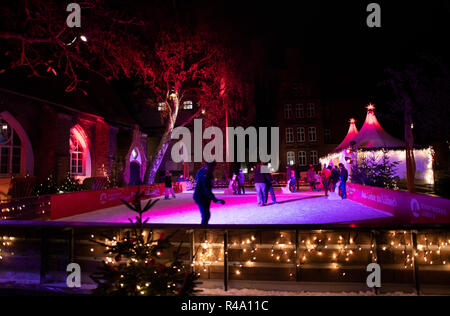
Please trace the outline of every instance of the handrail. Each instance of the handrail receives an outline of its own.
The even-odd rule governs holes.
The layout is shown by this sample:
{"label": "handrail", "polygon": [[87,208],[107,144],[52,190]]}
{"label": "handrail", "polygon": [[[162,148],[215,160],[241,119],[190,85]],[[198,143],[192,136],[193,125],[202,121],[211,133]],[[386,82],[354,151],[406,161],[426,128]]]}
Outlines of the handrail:
{"label": "handrail", "polygon": [[[272,229],[281,230],[336,230],[340,229],[349,230],[374,230],[378,229],[389,230],[416,230],[439,229],[450,229],[450,223],[423,224],[393,223],[386,224],[380,223],[360,223],[356,224],[352,223],[344,224],[270,224],[262,225],[258,224],[230,225],[221,224],[217,225],[185,224],[146,224],[144,228],[151,229],[188,229],[211,230],[227,230],[231,229],[254,230],[274,230]],[[131,223],[71,222],[61,221],[25,220],[0,220],[0,227],[87,227],[110,228],[133,228]]]}

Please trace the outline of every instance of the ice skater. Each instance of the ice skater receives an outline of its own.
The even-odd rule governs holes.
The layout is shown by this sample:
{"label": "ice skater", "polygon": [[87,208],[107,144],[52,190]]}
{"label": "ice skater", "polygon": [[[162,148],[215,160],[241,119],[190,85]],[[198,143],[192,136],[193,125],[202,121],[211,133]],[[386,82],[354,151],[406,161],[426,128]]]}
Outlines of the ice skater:
{"label": "ice skater", "polygon": [[243,169],[239,169],[238,180],[238,194],[241,194],[241,190],[242,190],[242,194],[246,195],[245,194],[245,176],[242,170]]}
{"label": "ice skater", "polygon": [[339,177],[340,183],[340,187],[339,185],[340,190],[340,194],[342,197],[342,199],[346,199],[347,198],[346,193],[346,183],[348,179],[348,172],[344,165],[341,163],[339,163],[340,173]]}
{"label": "ice skater", "polygon": [[273,179],[271,173],[267,173],[266,175],[266,179],[265,196],[265,203],[266,205],[268,201],[268,197],[269,193],[270,193],[272,201],[272,204],[277,204],[276,198],[274,190],[273,185],[274,180]]}
{"label": "ice skater", "polygon": [[310,191],[314,191],[315,189],[316,177],[315,179],[316,173],[314,169],[313,165],[309,165],[309,168],[307,172],[307,181],[310,187]]}
{"label": "ice skater", "polygon": [[165,200],[169,200],[169,194],[170,192],[174,199],[175,198],[176,198],[172,185],[172,176],[170,172],[168,171],[166,171],[165,174]]}
{"label": "ice skater", "polygon": [[291,174],[289,182],[289,189],[292,193],[296,193],[296,182],[295,171],[293,170],[291,170]]}
{"label": "ice skater", "polygon": [[266,203],[266,183],[267,181],[266,174],[261,172],[261,168],[263,165],[262,161],[255,167],[254,174],[254,183],[256,191],[257,197],[257,201],[259,206],[264,206]]}
{"label": "ice skater", "polygon": [[216,161],[206,163],[204,167],[199,170],[196,175],[196,184],[193,197],[194,200],[199,207],[202,219],[201,224],[203,225],[207,225],[211,216],[210,209],[211,201],[224,205],[225,201],[221,199],[216,198],[212,191],[213,183],[213,177],[214,171],[216,167]]}

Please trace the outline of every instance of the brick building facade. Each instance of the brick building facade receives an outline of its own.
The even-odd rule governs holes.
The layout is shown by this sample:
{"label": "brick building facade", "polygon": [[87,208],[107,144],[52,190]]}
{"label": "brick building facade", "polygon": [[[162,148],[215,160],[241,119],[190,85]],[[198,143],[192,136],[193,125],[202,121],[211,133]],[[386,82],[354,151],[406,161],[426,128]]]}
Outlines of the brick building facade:
{"label": "brick building facade", "polygon": [[9,178],[13,176],[35,176],[40,182],[51,175],[60,183],[67,175],[82,180],[93,177],[114,177],[119,185],[142,182],[146,165],[147,147],[146,134],[140,132],[136,125],[118,121],[112,121],[108,118],[28,95],[5,89],[0,89],[0,126],[1,130],[0,141],[0,178]]}

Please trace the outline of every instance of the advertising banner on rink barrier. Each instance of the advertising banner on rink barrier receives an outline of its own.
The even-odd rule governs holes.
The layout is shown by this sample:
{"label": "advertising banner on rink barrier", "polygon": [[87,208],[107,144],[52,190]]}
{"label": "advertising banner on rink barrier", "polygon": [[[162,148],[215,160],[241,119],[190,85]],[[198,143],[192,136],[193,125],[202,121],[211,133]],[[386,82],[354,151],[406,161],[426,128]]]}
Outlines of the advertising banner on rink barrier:
{"label": "advertising banner on rink barrier", "polygon": [[[101,190],[74,192],[62,194],[56,194],[51,196],[51,220],[54,220],[107,208],[117,206],[122,204],[121,200],[130,201],[139,189],[144,192],[146,197],[150,198],[164,195],[165,189],[163,184],[150,185],[134,186]],[[182,182],[172,184],[175,191],[177,194],[186,190],[186,183]]]}
{"label": "advertising banner on rink barrier", "polygon": [[349,183],[347,185],[347,197],[352,200],[373,208],[390,213],[400,220],[410,223],[450,223],[450,200],[442,198],[421,194],[405,192],[406,191],[392,190]]}

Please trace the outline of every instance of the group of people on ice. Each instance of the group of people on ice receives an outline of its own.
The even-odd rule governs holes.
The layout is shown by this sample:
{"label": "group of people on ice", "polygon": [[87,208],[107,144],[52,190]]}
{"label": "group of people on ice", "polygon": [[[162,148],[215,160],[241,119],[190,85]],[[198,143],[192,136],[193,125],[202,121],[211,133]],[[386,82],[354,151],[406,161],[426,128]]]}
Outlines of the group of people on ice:
{"label": "group of people on ice", "polygon": [[[346,183],[348,180],[348,171],[341,162],[338,166],[334,166],[331,164],[328,166],[324,165],[324,167],[321,173],[321,177],[326,196],[330,196],[329,192],[332,194],[330,199],[334,199],[338,197],[345,199],[347,198],[346,191]],[[336,192],[336,188],[338,188],[339,192]]]}
{"label": "group of people on ice", "polygon": [[[213,161],[205,164],[197,173],[195,180],[196,184],[193,197],[200,210],[202,218],[201,224],[207,225],[211,216],[210,209],[211,202],[218,203],[224,205],[225,201],[222,199],[217,199],[212,190],[216,163]],[[348,172],[341,162],[338,167],[333,167],[333,165],[325,166],[320,175],[325,191],[325,195],[332,199],[338,198],[346,199],[346,183],[348,179]],[[277,204],[276,198],[273,186],[274,181],[271,174],[262,172],[261,168],[264,163],[258,163],[254,170],[254,184],[256,191],[258,206],[267,206],[269,193],[271,196],[272,204]],[[237,194],[245,193],[244,183],[245,181],[245,176],[241,169],[238,175],[233,176],[234,180],[237,184]],[[307,181],[312,191],[316,188],[317,180],[317,174],[311,164],[307,174]],[[175,199],[171,181],[171,175],[168,171],[165,175],[166,200],[170,193]],[[292,192],[295,192],[295,173],[291,173],[291,178],[289,182],[289,187]],[[336,188],[339,188],[339,196],[337,193]]]}

